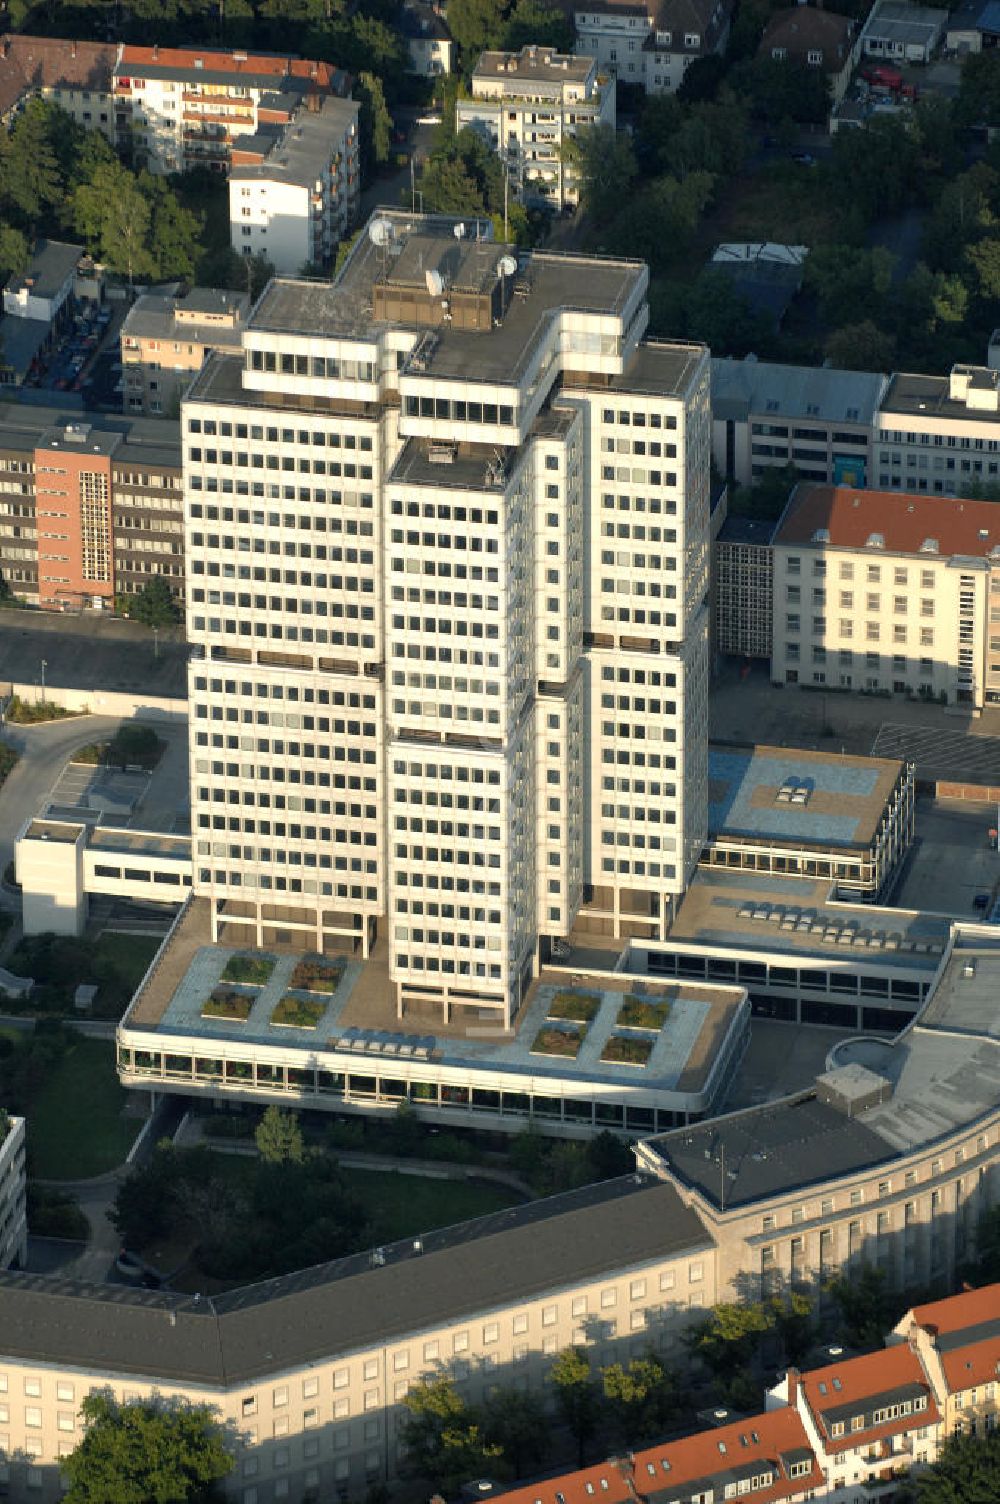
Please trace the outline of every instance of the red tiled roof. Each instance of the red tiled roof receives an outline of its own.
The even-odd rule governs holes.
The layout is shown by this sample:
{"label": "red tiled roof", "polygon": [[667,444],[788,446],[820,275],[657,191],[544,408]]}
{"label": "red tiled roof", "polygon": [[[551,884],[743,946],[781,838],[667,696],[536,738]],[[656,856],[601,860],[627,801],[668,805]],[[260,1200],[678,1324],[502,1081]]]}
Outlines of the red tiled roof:
{"label": "red tiled roof", "polygon": [[794,490],[773,539],[774,544],[808,545],[821,528],[830,532],[824,546],[863,549],[873,533],[882,535],[885,552],[918,554],[926,538],[937,539],[939,556],[962,555],[984,557],[1000,546],[1000,506],[995,502],[800,483]]}
{"label": "red tiled roof", "polygon": [[199,70],[228,73],[234,77],[267,75],[279,80],[287,76],[302,79],[312,79],[321,87],[330,87],[333,70],[328,63],[299,58],[208,49],[126,46],[122,50],[121,67],[142,71],[143,66],[185,72]]}
{"label": "red tiled roof", "polygon": [[1000,1318],[1000,1282],[978,1289],[966,1291],[944,1299],[914,1307],[910,1314],[915,1322],[922,1327],[931,1328],[937,1333],[960,1331]]}
{"label": "red tiled roof", "polygon": [[[775,1483],[745,1496],[755,1504],[766,1504],[796,1497],[819,1487],[824,1476],[809,1443],[800,1415],[794,1408],[786,1407],[726,1426],[709,1430],[636,1453],[633,1461],[634,1491],[640,1498],[653,1492],[661,1493],[759,1462],[762,1469],[775,1472]],[[503,1495],[504,1504],[559,1504],[558,1495],[568,1504],[626,1504],[632,1495],[626,1479],[627,1464],[619,1460],[611,1461],[513,1490]],[[794,1453],[809,1455],[811,1472],[790,1480],[780,1459]]]}
{"label": "red tiled roof", "polygon": [[[801,1375],[799,1383],[809,1408],[820,1422],[829,1451],[847,1450],[914,1429],[938,1423],[940,1416],[929,1381],[917,1354],[905,1343],[830,1365]],[[918,1387],[927,1397],[926,1408],[887,1422],[852,1430],[851,1416],[843,1413],[855,1405],[854,1414],[865,1414],[865,1403]],[[837,1412],[837,1420],[844,1420],[844,1435],[835,1437],[830,1432],[830,1412]]]}
{"label": "red tiled roof", "polygon": [[117,46],[96,43],[17,34],[5,34],[0,40],[0,114],[6,115],[24,96],[37,89],[60,87],[83,89],[109,93],[117,52]]}
{"label": "red tiled roof", "polygon": [[996,1381],[1000,1375],[1000,1337],[993,1337],[956,1349],[940,1356],[949,1390],[953,1393],[960,1392],[983,1383]]}

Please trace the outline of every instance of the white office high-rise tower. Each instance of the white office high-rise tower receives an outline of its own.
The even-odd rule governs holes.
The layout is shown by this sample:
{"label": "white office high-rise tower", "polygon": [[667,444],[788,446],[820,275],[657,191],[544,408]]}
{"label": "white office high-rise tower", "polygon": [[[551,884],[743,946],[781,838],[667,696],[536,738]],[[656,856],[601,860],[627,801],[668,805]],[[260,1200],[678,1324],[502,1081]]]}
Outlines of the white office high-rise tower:
{"label": "white office high-rise tower", "polygon": [[509,1026],[539,959],[575,928],[611,938],[663,935],[702,848],[706,831],[710,422],[707,351],[694,345],[645,343],[647,268],[638,262],[513,251],[447,219],[389,214],[370,225],[332,284],[280,279],[269,285],[247,324],[242,357],[213,356],[183,404],[195,892],[211,900],[213,935],[244,946],[293,941],[306,951],[352,948],[385,964],[399,1011]]}

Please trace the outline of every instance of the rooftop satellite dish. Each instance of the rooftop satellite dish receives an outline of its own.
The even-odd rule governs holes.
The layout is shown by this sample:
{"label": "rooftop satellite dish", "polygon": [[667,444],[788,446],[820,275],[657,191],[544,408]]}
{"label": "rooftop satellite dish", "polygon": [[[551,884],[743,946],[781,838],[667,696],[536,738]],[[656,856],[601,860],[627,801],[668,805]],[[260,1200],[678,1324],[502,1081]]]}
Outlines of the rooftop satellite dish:
{"label": "rooftop satellite dish", "polygon": [[513,276],[517,270],[517,261],[513,256],[505,255],[501,259],[498,265],[498,269],[501,275],[506,277]]}
{"label": "rooftop satellite dish", "polygon": [[427,289],[430,295],[434,297],[440,297],[444,289],[444,283],[440,272],[435,269],[427,269],[425,273],[425,280]]}
{"label": "rooftop satellite dish", "polygon": [[463,221],[454,226],[453,231],[454,237],[458,240],[464,239],[466,232],[466,227]]}
{"label": "rooftop satellite dish", "polygon": [[372,243],[379,247],[386,246],[393,237],[393,227],[392,222],[385,218],[379,218],[372,220],[369,229],[369,237]]}

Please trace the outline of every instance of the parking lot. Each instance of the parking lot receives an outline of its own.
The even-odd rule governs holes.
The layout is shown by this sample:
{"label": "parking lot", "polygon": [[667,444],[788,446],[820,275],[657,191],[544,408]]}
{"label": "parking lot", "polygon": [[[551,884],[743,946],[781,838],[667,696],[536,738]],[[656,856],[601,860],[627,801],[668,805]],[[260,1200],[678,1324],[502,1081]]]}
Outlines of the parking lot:
{"label": "parking lot", "polygon": [[953,801],[918,799],[916,811],[916,839],[903,867],[901,879],[890,900],[901,908],[943,913],[967,920],[984,917],[982,902],[977,908],[976,899],[994,895],[1000,883],[1000,858],[988,835],[997,822],[997,809],[992,805],[972,805]]}
{"label": "parking lot", "polygon": [[[58,392],[73,391],[85,394],[92,380],[90,371],[101,349],[112,337],[112,328],[118,323],[110,306],[98,307],[89,303],[81,303],[79,312],[68,322],[56,343],[38,359],[36,366],[26,379],[25,386]],[[117,328],[111,348],[117,348]]]}

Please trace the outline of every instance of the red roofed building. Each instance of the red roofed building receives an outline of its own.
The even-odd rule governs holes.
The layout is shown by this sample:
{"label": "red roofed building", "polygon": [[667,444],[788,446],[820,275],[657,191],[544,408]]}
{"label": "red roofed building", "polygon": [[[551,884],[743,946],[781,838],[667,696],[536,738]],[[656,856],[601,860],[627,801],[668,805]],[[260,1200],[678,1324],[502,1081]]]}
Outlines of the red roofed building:
{"label": "red roofed building", "polygon": [[908,1342],[916,1348],[926,1369],[934,1375],[938,1394],[943,1397],[946,1435],[961,1429],[982,1434],[1000,1423],[1000,1283],[911,1309],[887,1339],[892,1343]]}
{"label": "red roofed building", "polygon": [[348,75],[328,64],[290,56],[207,49],[154,47],[122,46],[113,77],[115,122],[119,144],[129,138],[152,172],[182,171],[200,164],[227,173],[231,160],[233,142],[243,135],[254,135],[261,125],[282,126],[292,121],[310,95],[348,97],[351,81]]}
{"label": "red roofed building", "polygon": [[8,127],[27,99],[36,94],[59,105],[84,127],[99,129],[114,141],[114,126],[111,101],[111,82],[118,49],[113,45],[10,33],[0,37],[0,122]]}
{"label": "red roofed building", "polygon": [[990,627],[991,607],[1000,603],[1000,510],[993,502],[802,483],[796,487],[773,534],[772,682],[896,694],[975,706],[1000,702],[1000,627]]}
{"label": "red roofed building", "polygon": [[684,1504],[706,1496],[715,1503],[743,1497],[755,1504],[775,1504],[779,1501],[804,1499],[822,1490],[825,1477],[797,1410],[785,1407],[693,1435],[571,1473],[512,1490],[502,1496],[505,1504],[630,1504],[655,1499],[660,1504]]}

